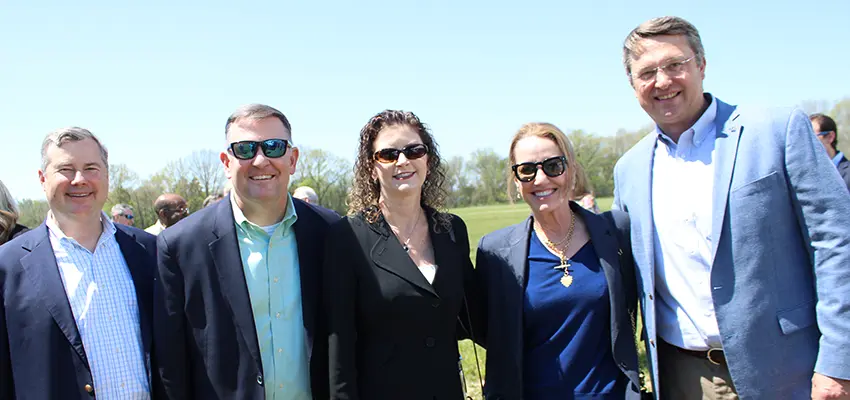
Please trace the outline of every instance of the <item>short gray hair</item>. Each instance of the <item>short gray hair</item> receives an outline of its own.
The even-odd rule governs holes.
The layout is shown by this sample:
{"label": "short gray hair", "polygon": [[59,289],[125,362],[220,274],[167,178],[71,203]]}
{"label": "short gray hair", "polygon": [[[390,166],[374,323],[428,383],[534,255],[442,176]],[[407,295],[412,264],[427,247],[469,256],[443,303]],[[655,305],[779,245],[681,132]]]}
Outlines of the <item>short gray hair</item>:
{"label": "short gray hair", "polygon": [[133,212],[133,210],[132,206],[123,203],[119,203],[119,204],[114,205],[111,210],[111,214],[112,216],[121,215],[126,215],[127,212]]}
{"label": "short gray hair", "polygon": [[270,106],[261,104],[249,104],[240,107],[231,114],[226,123],[225,128],[225,136],[229,131],[229,129],[232,124],[245,120],[259,120],[272,117],[279,119],[290,134],[291,136],[291,126],[286,116],[280,111]]}
{"label": "short gray hair", "polygon": [[9,191],[2,181],[0,181],[0,210],[6,211],[13,214],[18,215],[19,213],[14,199]]}
{"label": "short gray hair", "polygon": [[296,188],[293,194],[293,197],[304,200],[306,198],[309,203],[316,205],[318,204],[318,196],[314,189],[308,186],[301,186]]}
{"label": "short gray hair", "polygon": [[635,55],[641,51],[638,42],[642,39],[665,35],[684,35],[686,38],[690,47],[694,52],[696,59],[698,65],[703,65],[705,58],[705,54],[699,33],[696,27],[686,20],[682,18],[673,16],[665,16],[651,19],[641,24],[629,33],[623,44],[623,63],[630,81],[628,82],[632,83],[631,70],[631,62]]}
{"label": "short gray hair", "polygon": [[42,170],[46,170],[49,161],[47,156],[47,152],[50,146],[55,146],[60,149],[64,143],[71,142],[75,142],[87,139],[93,139],[98,146],[104,166],[108,168],[108,152],[99,139],[88,130],[80,127],[67,127],[49,133],[45,138],[42,144],[41,152]]}

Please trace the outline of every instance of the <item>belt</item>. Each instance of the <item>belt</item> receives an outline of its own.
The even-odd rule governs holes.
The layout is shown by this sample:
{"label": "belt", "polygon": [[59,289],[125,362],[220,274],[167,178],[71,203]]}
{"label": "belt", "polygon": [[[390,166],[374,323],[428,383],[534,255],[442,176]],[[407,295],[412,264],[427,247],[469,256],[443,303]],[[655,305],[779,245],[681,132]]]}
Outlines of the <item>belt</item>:
{"label": "belt", "polygon": [[722,349],[717,348],[713,348],[706,351],[698,351],[683,349],[677,346],[670,345],[682,353],[707,360],[716,365],[726,365],[726,358],[724,353]]}

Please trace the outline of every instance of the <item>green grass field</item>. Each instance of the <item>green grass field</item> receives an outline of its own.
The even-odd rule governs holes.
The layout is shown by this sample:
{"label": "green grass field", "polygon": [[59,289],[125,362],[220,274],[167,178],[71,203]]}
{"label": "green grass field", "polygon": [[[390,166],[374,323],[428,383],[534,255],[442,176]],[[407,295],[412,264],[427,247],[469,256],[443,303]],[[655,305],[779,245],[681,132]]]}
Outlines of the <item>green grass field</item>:
{"label": "green grass field", "polygon": [[[481,237],[493,231],[525,220],[531,213],[526,203],[518,203],[513,205],[505,205],[485,206],[453,209],[449,211],[462,218],[468,227],[471,250],[471,259],[475,262],[476,248]],[[463,358],[463,367],[469,396],[475,399],[483,399],[479,379],[479,370],[476,366],[476,360],[471,340],[460,341],[460,351]],[[480,371],[483,375],[485,371],[486,350],[476,346]],[[610,209],[614,198],[599,198],[597,200],[600,210],[606,211]],[[645,366],[643,345],[639,344],[641,364]]]}

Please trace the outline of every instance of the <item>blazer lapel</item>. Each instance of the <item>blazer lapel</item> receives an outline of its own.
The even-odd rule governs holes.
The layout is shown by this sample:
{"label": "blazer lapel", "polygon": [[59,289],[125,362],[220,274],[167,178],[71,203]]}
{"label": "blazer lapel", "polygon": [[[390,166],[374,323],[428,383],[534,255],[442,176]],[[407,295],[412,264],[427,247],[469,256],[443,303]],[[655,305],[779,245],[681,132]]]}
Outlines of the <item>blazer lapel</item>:
{"label": "blazer lapel", "polygon": [[260,371],[262,371],[262,364],[251,304],[244,273],[235,227],[234,219],[229,198],[226,198],[216,204],[218,208],[214,225],[214,233],[217,239],[211,242],[209,246],[220,281],[223,295],[230,305],[233,318],[246,344]]}
{"label": "blazer lapel", "polygon": [[46,308],[53,317],[59,327],[86,367],[90,369],[83,345],[59,271],[52,247],[50,243],[46,226],[43,224],[37,229],[44,234],[34,245],[31,249],[24,247],[32,253],[21,258],[21,266],[27,273],[38,294],[38,298],[44,301]]}
{"label": "blazer lapel", "polygon": [[456,290],[451,287],[452,283],[462,282],[464,280],[458,276],[463,274],[461,269],[464,264],[462,257],[469,257],[468,254],[461,255],[456,240],[454,231],[436,233],[433,229],[429,229],[430,236],[435,256],[435,261],[437,265],[437,269],[432,286],[436,294],[445,293],[451,293]]}
{"label": "blazer lapel", "polygon": [[533,217],[529,217],[524,224],[519,226],[512,232],[507,245],[504,249],[507,253],[505,256],[508,261],[520,288],[524,289],[526,286],[526,279],[527,263],[529,247],[529,239],[533,221]]}
{"label": "blazer lapel", "polygon": [[[610,224],[599,216],[583,209],[572,201],[570,204],[576,214],[580,215],[584,221],[589,233],[591,244],[596,252],[607,281],[611,310],[617,310],[621,303],[619,299],[623,291],[620,275],[616,272],[619,268],[619,255],[622,251],[618,246],[616,239],[611,230]],[[616,343],[619,333],[618,314],[612,311],[610,314],[611,334],[612,343]]]}
{"label": "blazer lapel", "polygon": [[715,257],[720,239],[732,177],[734,169],[739,141],[743,128],[737,120],[740,116],[735,107],[722,102],[717,98],[718,106],[716,119],[715,164],[714,182],[712,208],[712,263]]}
{"label": "blazer lapel", "polygon": [[650,283],[654,288],[654,224],[652,202],[652,175],[654,155],[658,139],[654,135],[651,140],[647,140],[642,151],[636,152],[636,162],[633,168],[638,171],[636,183],[631,186],[636,192],[635,201],[630,203],[627,211],[639,216],[631,220],[639,220],[637,236],[633,233],[632,237],[639,240],[640,246],[633,246],[637,251],[635,257],[639,266],[644,266],[647,270]]}
{"label": "blazer lapel", "polygon": [[153,287],[153,272],[152,270],[155,266],[150,263],[155,262],[150,257],[136,240],[134,236],[119,229],[115,232],[115,237],[129,270],[135,288],[139,313],[141,333],[144,347],[147,353],[150,353],[151,345],[152,313]]}
{"label": "blazer lapel", "polygon": [[321,261],[319,257],[322,253],[324,243],[321,237],[316,236],[311,228],[322,221],[314,221],[312,212],[307,210],[307,206],[296,199],[292,199],[298,216],[293,226],[297,244],[301,292],[302,312],[308,348],[308,357],[312,356],[313,342],[317,333],[317,318],[319,306],[316,301],[322,297],[318,290],[321,286]]}
{"label": "blazer lapel", "polygon": [[[370,253],[370,257],[377,266],[393,274],[394,274],[436,297],[439,297],[433,287],[422,274],[398,241],[395,237],[391,235],[386,222],[382,218],[369,225],[379,236]],[[433,229],[429,223],[429,230]]]}

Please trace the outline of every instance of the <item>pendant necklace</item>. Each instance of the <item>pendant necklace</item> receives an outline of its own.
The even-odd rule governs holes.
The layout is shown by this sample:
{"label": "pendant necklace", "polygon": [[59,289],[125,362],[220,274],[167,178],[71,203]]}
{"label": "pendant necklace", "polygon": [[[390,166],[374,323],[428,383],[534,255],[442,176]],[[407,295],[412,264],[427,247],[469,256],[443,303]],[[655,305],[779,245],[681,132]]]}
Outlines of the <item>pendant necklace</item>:
{"label": "pendant necklace", "polygon": [[[409,244],[412,237],[412,234],[418,225],[421,218],[421,211],[417,213],[417,218],[413,226],[408,233],[407,236],[402,245],[403,249],[408,253],[410,249]],[[398,236],[400,234],[400,230],[391,226]]]}
{"label": "pendant necklace", "polygon": [[571,266],[570,260],[565,255],[565,251],[561,251],[559,248],[565,241],[566,249],[568,249],[573,236],[575,225],[575,216],[570,209],[571,222],[566,237],[556,244],[549,240],[542,228],[540,224],[540,232],[546,246],[557,254],[561,261],[559,265],[553,268],[563,271],[563,275],[560,279],[560,283],[565,287],[569,287],[573,282],[573,277],[570,273],[569,269]]}

